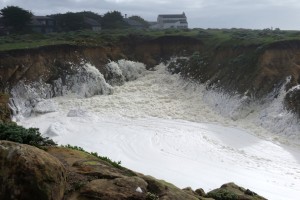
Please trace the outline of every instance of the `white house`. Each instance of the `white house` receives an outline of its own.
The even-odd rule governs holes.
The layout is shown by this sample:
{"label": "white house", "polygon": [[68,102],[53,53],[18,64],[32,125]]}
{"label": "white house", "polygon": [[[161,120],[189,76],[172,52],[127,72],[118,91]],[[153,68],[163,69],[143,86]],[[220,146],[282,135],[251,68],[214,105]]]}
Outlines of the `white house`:
{"label": "white house", "polygon": [[184,12],[181,14],[168,14],[158,15],[157,22],[157,28],[162,29],[167,29],[171,28],[180,29],[184,29],[188,28],[187,18]]}

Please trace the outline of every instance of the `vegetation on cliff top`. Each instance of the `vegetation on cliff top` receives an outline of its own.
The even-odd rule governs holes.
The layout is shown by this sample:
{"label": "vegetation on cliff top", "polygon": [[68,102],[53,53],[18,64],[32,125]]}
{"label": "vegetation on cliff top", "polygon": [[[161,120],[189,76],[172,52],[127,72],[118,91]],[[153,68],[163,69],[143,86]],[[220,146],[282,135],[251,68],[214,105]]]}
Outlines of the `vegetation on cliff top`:
{"label": "vegetation on cliff top", "polygon": [[203,42],[207,50],[212,50],[218,47],[223,46],[255,45],[260,46],[270,44],[277,41],[294,40],[300,40],[300,31],[282,31],[278,29],[273,30],[269,29],[259,30],[237,29],[201,29],[179,30],[174,29],[162,30],[152,30],[117,29],[113,30],[104,30],[100,32],[96,32],[84,30],[70,32],[43,34],[34,34],[16,35],[0,36],[0,51],[4,51],[18,49],[27,49],[53,45],[66,44],[84,46],[105,46],[116,45],[120,42],[131,36],[135,36],[144,39],[155,39],[164,36],[182,36],[195,38]]}

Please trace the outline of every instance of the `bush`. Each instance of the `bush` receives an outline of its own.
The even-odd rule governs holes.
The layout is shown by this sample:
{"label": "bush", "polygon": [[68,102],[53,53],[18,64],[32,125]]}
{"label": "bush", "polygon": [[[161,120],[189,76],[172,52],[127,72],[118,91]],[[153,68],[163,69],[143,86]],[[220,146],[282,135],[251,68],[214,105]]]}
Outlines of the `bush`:
{"label": "bush", "polygon": [[0,140],[6,140],[30,145],[39,147],[42,146],[49,146],[56,145],[56,143],[52,140],[47,137],[42,137],[40,132],[38,128],[31,128],[27,129],[21,126],[19,126],[15,123],[0,123]]}
{"label": "bush", "polygon": [[146,196],[146,200],[159,200],[159,196],[150,192],[147,192]]}
{"label": "bush", "polygon": [[212,191],[208,193],[206,197],[215,199],[216,200],[237,200],[238,198],[238,196],[232,192],[229,191],[225,189],[219,189]]}

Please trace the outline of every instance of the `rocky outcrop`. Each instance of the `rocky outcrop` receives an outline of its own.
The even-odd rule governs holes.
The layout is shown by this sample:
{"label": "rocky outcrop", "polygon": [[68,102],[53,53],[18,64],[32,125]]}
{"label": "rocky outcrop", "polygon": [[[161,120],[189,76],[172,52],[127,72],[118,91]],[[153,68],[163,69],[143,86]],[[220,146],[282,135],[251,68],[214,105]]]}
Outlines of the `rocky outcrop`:
{"label": "rocky outcrop", "polygon": [[40,199],[49,200],[55,200],[62,199],[64,194],[66,181],[66,176],[64,167],[57,159],[40,149],[27,145],[4,141],[0,141],[0,199],[13,200],[42,200]]}
{"label": "rocky outcrop", "polygon": [[206,195],[202,189],[198,189],[194,191],[190,188],[180,189],[173,185],[164,181],[132,171],[123,167],[117,167],[106,161],[85,152],[67,148],[59,147],[45,147],[46,152],[40,149],[26,145],[5,141],[0,141],[0,199],[10,200],[19,199],[26,200],[33,199],[42,200],[46,199],[57,200],[63,199],[70,200],[93,200],[97,199],[106,200],[188,200],[207,200],[220,199],[219,196],[224,194],[234,197],[229,199],[265,200],[253,192],[239,187],[232,183],[224,185],[219,189],[210,192]]}
{"label": "rocky outcrop", "polygon": [[93,199],[108,199],[106,200],[131,199],[168,199],[172,200],[180,199],[195,200],[197,199],[196,195],[192,195],[185,191],[180,189],[169,183],[138,173],[132,171],[125,168],[117,168],[106,162],[91,155],[84,152],[64,148],[48,147],[47,152],[60,160],[64,165],[67,170],[67,189],[65,195],[65,199],[76,199],[80,200]]}

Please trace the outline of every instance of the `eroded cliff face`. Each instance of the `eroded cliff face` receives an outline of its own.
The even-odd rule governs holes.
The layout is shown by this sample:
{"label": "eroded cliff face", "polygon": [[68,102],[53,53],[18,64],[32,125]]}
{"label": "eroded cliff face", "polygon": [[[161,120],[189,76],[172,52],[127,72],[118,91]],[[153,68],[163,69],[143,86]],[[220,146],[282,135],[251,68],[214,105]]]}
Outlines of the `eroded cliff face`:
{"label": "eroded cliff face", "polygon": [[40,81],[54,85],[53,81],[60,79],[63,84],[65,77],[73,75],[78,72],[78,68],[88,63],[94,66],[108,79],[110,75],[105,66],[110,60],[128,59],[138,61],[145,63],[146,67],[150,68],[162,61],[168,60],[173,56],[182,56],[189,57],[195,52],[199,52],[199,58],[193,62],[187,63],[177,69],[183,76],[200,82],[205,83],[209,86],[218,87],[231,94],[240,94],[259,99],[272,95],[276,97],[279,93],[280,88],[284,86],[287,93],[285,100],[286,107],[300,115],[300,91],[297,86],[300,82],[300,41],[285,41],[263,46],[257,45],[240,46],[234,44],[220,45],[213,49],[208,49],[201,40],[180,36],[166,36],[155,39],[144,38],[135,36],[129,36],[120,40],[118,45],[113,46],[95,47],[91,47],[64,45],[43,47],[34,49],[0,52],[0,87],[2,91],[8,91],[21,80],[25,82],[35,82]]}
{"label": "eroded cliff face", "polygon": [[219,47],[208,53],[204,51],[194,54],[191,58],[186,60],[176,61],[170,65],[170,70],[178,73],[180,72],[184,77],[204,83],[210,88],[219,88],[232,95],[244,95],[256,100],[264,100],[277,98],[280,94],[282,87],[285,91],[285,104],[288,109],[293,111],[300,116],[300,104],[299,95],[300,91],[298,86],[300,83],[300,41],[286,41],[264,46],[255,45],[245,46],[235,46],[235,44]]}
{"label": "eroded cliff face", "polygon": [[74,66],[79,65],[83,62],[87,62],[95,66],[101,73],[105,74],[105,64],[112,60],[112,61],[124,58],[145,63],[148,68],[150,68],[157,64],[163,59],[178,55],[189,55],[193,52],[201,49],[202,44],[199,40],[183,37],[170,37],[172,36],[151,40],[147,39],[143,40],[129,37],[122,40],[118,46],[94,47],[90,47],[63,45],[42,47],[35,49],[21,50],[2,52],[0,52],[0,77],[1,89],[3,90],[12,86],[21,80],[32,81],[37,81],[41,80],[47,82],[51,81],[58,78],[75,72]]}
{"label": "eroded cliff face", "polygon": [[100,69],[102,69],[109,59],[114,60],[122,58],[123,56],[119,48],[115,47],[99,47],[89,48],[66,45],[61,45],[59,46],[53,46],[43,47],[35,49],[14,51],[2,52],[0,54],[0,67],[1,89],[4,89],[12,86],[21,80],[24,80],[28,82],[39,81],[50,82],[50,81],[76,72],[75,66],[80,65],[83,61],[91,63]]}

